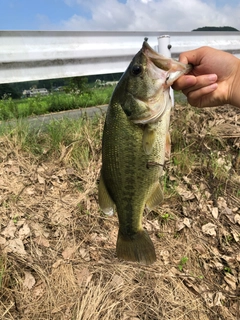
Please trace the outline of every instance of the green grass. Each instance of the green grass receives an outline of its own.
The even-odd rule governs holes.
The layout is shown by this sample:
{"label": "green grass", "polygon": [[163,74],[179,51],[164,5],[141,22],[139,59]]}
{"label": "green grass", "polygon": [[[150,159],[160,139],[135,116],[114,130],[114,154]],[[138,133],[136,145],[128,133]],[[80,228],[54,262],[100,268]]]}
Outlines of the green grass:
{"label": "green grass", "polygon": [[55,94],[51,94],[47,96],[40,96],[22,99],[18,100],[14,100],[10,98],[4,100],[0,100],[0,121],[12,119],[17,119],[35,115],[39,115],[48,113],[74,109],[83,108],[104,104],[108,104],[113,91],[113,87],[107,87],[105,88],[97,88],[91,89],[81,94],[61,93]]}
{"label": "green grass", "polygon": [[40,161],[47,159],[52,159],[65,162],[79,170],[79,172],[85,169],[91,161],[95,161],[99,157],[101,146],[101,141],[104,118],[103,116],[96,116],[93,118],[79,118],[75,120],[66,118],[62,120],[53,120],[45,127],[43,131],[36,131],[31,128],[26,120],[18,120],[14,125],[4,126],[0,126],[0,135],[7,137],[12,143],[12,148],[31,154]]}
{"label": "green grass", "polygon": [[[171,136],[172,138],[172,152],[170,161],[166,165],[166,173],[162,180],[165,197],[176,197],[178,193],[175,189],[184,178],[193,179],[194,183],[198,185],[200,180],[199,176],[203,175],[209,180],[208,187],[213,199],[216,199],[224,194],[231,187],[233,196],[239,197],[239,189],[231,178],[234,173],[233,169],[229,169],[228,165],[234,162],[234,158],[238,157],[238,152],[235,148],[231,148],[227,141],[223,141],[219,144],[218,138],[208,134],[208,129],[205,123],[199,115],[199,111],[190,107],[180,108],[174,110],[175,114],[172,120]],[[44,128],[44,132],[39,131],[33,132],[26,119],[19,118],[15,123],[2,121],[0,128],[0,135],[8,135],[14,143],[16,148],[29,152],[41,158],[51,157],[64,159],[66,155],[73,166],[81,168],[85,168],[91,159],[95,159],[99,155],[101,147],[101,137],[103,125],[103,117],[99,117],[97,121],[86,119],[71,120],[67,119],[59,121],[57,120],[53,121]],[[65,94],[40,98],[27,99],[33,104],[43,104],[47,101],[63,101],[63,99],[77,99],[76,96],[69,96]],[[6,103],[13,114],[16,112],[13,101],[9,99]],[[101,89],[94,91],[99,101],[106,89]],[[23,112],[26,101],[20,101],[22,113]],[[202,126],[207,134],[201,137]],[[88,100],[89,105],[94,104],[94,100]],[[108,95],[113,89],[106,88]],[[69,105],[63,107],[67,109]],[[206,112],[206,117],[210,116]],[[198,129],[193,130],[194,126]]]}

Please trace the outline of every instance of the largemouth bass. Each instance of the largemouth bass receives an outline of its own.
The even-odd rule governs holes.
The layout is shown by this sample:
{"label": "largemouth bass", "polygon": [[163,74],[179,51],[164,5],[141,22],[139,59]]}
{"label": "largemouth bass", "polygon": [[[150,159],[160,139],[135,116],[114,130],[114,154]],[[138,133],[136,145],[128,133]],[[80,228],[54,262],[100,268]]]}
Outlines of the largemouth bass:
{"label": "largemouth bass", "polygon": [[119,81],[112,95],[109,106],[107,111],[102,141],[102,165],[99,186],[99,203],[102,210],[107,214],[112,214],[115,207],[118,215],[119,223],[119,229],[116,250],[119,259],[139,262],[147,265],[153,263],[156,259],[154,246],[148,234],[143,228],[142,219],[145,206],[150,210],[161,203],[163,199],[163,193],[160,183],[164,162],[166,149],[169,150],[170,140],[168,132],[170,115],[172,104],[168,89],[174,81],[183,74],[190,71],[190,66],[162,56],[153,50],[145,40],[140,51],[135,56],[127,69]]}

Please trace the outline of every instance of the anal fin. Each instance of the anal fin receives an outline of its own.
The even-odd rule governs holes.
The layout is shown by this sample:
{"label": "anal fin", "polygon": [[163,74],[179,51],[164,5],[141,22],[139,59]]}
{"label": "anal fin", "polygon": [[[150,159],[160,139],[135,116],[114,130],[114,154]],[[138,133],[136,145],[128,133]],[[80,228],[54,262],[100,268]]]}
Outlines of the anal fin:
{"label": "anal fin", "polygon": [[146,205],[149,210],[151,210],[158,205],[162,203],[164,198],[163,193],[162,187],[161,186],[159,182],[157,182],[154,186],[154,187],[148,198],[146,202]]}

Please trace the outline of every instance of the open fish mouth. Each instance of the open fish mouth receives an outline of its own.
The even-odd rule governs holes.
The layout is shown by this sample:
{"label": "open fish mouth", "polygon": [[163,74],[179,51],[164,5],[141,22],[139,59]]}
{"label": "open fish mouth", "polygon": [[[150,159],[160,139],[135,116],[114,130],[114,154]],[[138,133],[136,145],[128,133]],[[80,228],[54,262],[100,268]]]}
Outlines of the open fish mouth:
{"label": "open fish mouth", "polygon": [[149,96],[144,100],[135,96],[134,98],[136,102],[140,105],[146,105],[146,111],[142,113],[137,116],[130,118],[136,124],[141,124],[154,123],[158,121],[167,109],[171,108],[172,104],[171,99],[169,95],[169,88],[173,83],[176,80],[182,75],[187,73],[191,70],[192,66],[177,61],[170,58],[167,58],[159,54],[151,48],[147,41],[144,41],[141,50],[146,59],[146,69],[149,77],[152,81],[151,96]]}
{"label": "open fish mouth", "polygon": [[191,71],[193,65],[189,64],[185,64],[175,60],[171,58],[167,58],[153,50],[147,42],[146,39],[143,43],[142,47],[142,51],[143,53],[146,57],[148,61],[150,61],[159,69],[166,71],[166,76],[165,83],[168,88],[175,80],[177,80],[181,75],[186,74]]}

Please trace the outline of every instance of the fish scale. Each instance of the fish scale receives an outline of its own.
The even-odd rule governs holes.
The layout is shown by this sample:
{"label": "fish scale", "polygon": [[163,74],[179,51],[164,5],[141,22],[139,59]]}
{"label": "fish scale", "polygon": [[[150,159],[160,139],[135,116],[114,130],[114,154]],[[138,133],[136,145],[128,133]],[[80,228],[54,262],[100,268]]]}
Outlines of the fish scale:
{"label": "fish scale", "polygon": [[163,196],[160,180],[162,174],[166,148],[171,107],[171,102],[169,94],[169,86],[167,82],[171,74],[170,66],[166,72],[166,60],[169,65],[173,64],[174,69],[173,73],[183,74],[188,70],[187,66],[173,60],[164,58],[156,53],[145,41],[141,50],[133,59],[114,91],[107,112],[102,141],[102,165],[99,186],[99,205],[106,214],[112,214],[115,208],[118,214],[119,228],[116,249],[119,259],[139,262],[145,264],[151,264],[157,259],[153,243],[148,234],[143,228],[142,223],[144,209],[147,207],[151,210],[162,202]]}
{"label": "fish scale", "polygon": [[[156,145],[151,155],[146,155],[142,147],[142,139],[144,129],[133,123],[127,117],[121,107],[117,106],[117,125],[111,125],[104,130],[103,140],[102,169],[102,174],[106,185],[112,187],[108,188],[111,197],[117,208],[121,233],[127,236],[131,235],[133,236],[140,230],[142,230],[142,216],[149,193],[152,186],[157,183],[158,185],[162,171],[162,167],[154,166],[149,169],[147,167],[147,162],[158,162],[161,160],[159,156],[159,149],[161,146],[160,140]],[[109,121],[113,117],[112,121],[116,121],[115,112],[108,114]],[[111,137],[117,137],[117,139],[112,139]],[[159,131],[162,129],[159,126]]]}

